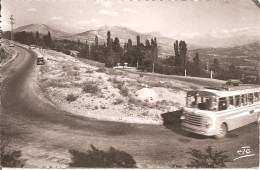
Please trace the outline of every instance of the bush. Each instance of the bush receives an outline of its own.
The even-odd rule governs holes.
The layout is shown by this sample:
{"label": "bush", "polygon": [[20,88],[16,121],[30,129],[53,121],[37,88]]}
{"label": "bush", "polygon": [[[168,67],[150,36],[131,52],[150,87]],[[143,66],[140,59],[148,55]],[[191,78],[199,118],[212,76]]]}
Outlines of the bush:
{"label": "bush", "polygon": [[73,94],[69,94],[68,96],[67,94],[66,100],[70,102],[72,102],[76,100],[79,96]]}
{"label": "bush", "polygon": [[25,163],[26,160],[22,159],[19,158],[22,156],[21,151],[12,151],[7,153],[2,153],[1,156],[1,166],[4,167],[20,168],[24,167]]}
{"label": "bush", "polygon": [[106,68],[102,67],[97,70],[96,71],[96,72],[100,72],[105,73],[106,72]]}
{"label": "bush", "polygon": [[120,91],[120,94],[124,96],[128,96],[129,95],[129,91],[128,90],[121,81],[117,86]]}
{"label": "bush", "polygon": [[132,156],[129,154],[123,151],[118,150],[112,147],[106,152],[98,149],[92,145],[91,146],[91,150],[90,150],[86,153],[81,152],[73,150],[69,150],[69,151],[72,156],[72,162],[68,164],[71,167],[76,167],[85,168],[83,167],[90,168],[136,168],[136,163]]}
{"label": "bush", "polygon": [[124,100],[120,98],[118,98],[112,103],[115,105],[116,105],[120,104],[124,102]]}
{"label": "bush", "polygon": [[88,82],[89,83],[85,83],[83,88],[82,89],[84,92],[93,94],[97,94],[100,90],[97,86],[96,84],[92,84]]}
{"label": "bush", "polygon": [[130,96],[130,99],[129,97],[128,102],[132,104],[139,105],[141,101],[134,98],[135,97]]}
{"label": "bush", "polygon": [[205,153],[204,153],[201,151],[196,149],[192,149],[190,150],[192,151],[186,152],[192,156],[191,161],[191,163],[187,165],[188,167],[199,168],[221,168],[226,167],[224,162],[228,162],[228,157],[223,151],[217,152],[219,151],[213,151],[212,147],[210,146],[209,146],[205,149]]}
{"label": "bush", "polygon": [[7,141],[7,142],[3,140],[2,142],[1,140],[1,167],[17,168],[21,168],[24,167],[25,163],[28,160],[22,159],[21,158],[22,154],[20,150],[13,151],[9,151],[7,150],[8,146],[8,143],[11,141]]}

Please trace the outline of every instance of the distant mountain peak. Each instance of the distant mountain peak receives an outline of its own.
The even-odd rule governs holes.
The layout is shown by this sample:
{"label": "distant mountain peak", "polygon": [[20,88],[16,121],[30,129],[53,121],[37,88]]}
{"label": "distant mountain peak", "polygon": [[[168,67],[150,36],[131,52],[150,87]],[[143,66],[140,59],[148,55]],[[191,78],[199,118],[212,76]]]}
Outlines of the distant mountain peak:
{"label": "distant mountain peak", "polygon": [[23,32],[23,31],[27,32],[31,32],[36,33],[37,31],[41,34],[45,35],[49,32],[48,31],[50,32],[52,37],[56,37],[57,38],[61,37],[65,35],[70,35],[69,33],[58,30],[48,25],[44,24],[31,24],[23,26],[22,26],[15,29],[14,28],[14,32]]}

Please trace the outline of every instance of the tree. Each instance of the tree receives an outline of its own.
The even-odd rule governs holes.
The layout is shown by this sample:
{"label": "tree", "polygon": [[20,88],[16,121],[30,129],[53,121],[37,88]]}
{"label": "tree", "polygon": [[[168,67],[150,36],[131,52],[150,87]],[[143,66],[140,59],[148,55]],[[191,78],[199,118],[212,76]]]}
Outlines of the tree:
{"label": "tree", "polygon": [[137,35],[137,47],[140,47],[140,37],[141,36]]}
{"label": "tree", "polygon": [[46,36],[43,36],[43,40],[45,44],[47,47],[51,47],[52,43],[51,32],[50,34],[49,30]]}
{"label": "tree", "polygon": [[29,44],[35,44],[35,39],[32,32],[30,32],[27,38],[27,44],[31,45]]}
{"label": "tree", "polygon": [[131,155],[123,151],[118,150],[112,147],[107,151],[100,150],[95,147],[96,146],[91,145],[91,150],[89,150],[85,153],[73,150],[69,150],[69,152],[72,156],[72,160],[69,164],[70,167],[89,168],[136,168],[136,162]]}
{"label": "tree", "polygon": [[181,64],[181,60],[179,51],[179,47],[178,40],[176,40],[174,44],[175,59],[174,65],[177,66],[179,66],[180,68]]}
{"label": "tree", "polygon": [[186,65],[187,67],[187,43],[186,45],[185,41],[180,41],[179,46],[180,55],[181,63],[181,69],[183,70],[187,68]]}
{"label": "tree", "polygon": [[150,49],[150,43],[148,39],[147,39],[145,43],[146,45],[144,46],[148,49]]}
{"label": "tree", "polygon": [[90,53],[89,49],[89,45],[86,39],[86,43],[85,48],[86,52],[85,56],[86,58],[90,58],[90,54],[89,51]]}
{"label": "tree", "polygon": [[195,149],[190,150],[192,151],[186,152],[192,156],[191,161],[191,163],[187,165],[188,167],[197,168],[221,168],[226,167],[224,162],[228,162],[228,156],[222,151],[214,151],[211,146],[209,146],[205,149],[205,153],[202,152],[202,151]]}
{"label": "tree", "polygon": [[213,67],[212,69],[216,74],[219,70],[219,66],[220,68],[218,60],[215,58],[213,62]]}
{"label": "tree", "polygon": [[199,55],[200,54],[196,53],[193,59],[193,62],[191,68],[193,70],[188,71],[191,72],[191,75],[196,76],[200,76],[201,71],[202,69],[200,61]]}
{"label": "tree", "polygon": [[39,45],[40,37],[39,32],[37,30],[36,33],[35,40],[37,45]]}
{"label": "tree", "polygon": [[99,37],[95,36],[95,47],[98,48],[98,38]]}

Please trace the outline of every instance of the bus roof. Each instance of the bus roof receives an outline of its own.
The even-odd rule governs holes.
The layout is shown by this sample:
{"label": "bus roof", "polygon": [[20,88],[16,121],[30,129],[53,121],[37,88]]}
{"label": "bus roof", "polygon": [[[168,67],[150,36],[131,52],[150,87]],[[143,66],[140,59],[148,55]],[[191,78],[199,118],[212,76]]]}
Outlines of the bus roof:
{"label": "bus roof", "polygon": [[241,85],[239,86],[231,86],[213,87],[207,87],[204,89],[191,91],[187,92],[187,95],[190,96],[195,96],[195,95],[203,97],[224,97],[233,96],[250,93],[259,92],[260,92],[260,86],[258,85]]}

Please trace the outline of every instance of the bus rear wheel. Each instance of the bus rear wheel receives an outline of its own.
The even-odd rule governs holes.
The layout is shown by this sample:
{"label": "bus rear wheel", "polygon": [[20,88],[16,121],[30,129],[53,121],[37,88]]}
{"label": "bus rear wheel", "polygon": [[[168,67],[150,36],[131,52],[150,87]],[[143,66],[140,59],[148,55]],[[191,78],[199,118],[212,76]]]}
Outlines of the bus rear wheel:
{"label": "bus rear wheel", "polygon": [[216,139],[220,139],[225,137],[227,133],[227,126],[223,123],[219,126],[218,130],[218,134],[214,136]]}

